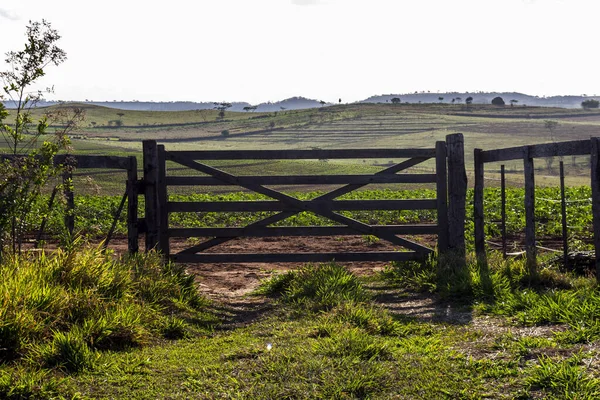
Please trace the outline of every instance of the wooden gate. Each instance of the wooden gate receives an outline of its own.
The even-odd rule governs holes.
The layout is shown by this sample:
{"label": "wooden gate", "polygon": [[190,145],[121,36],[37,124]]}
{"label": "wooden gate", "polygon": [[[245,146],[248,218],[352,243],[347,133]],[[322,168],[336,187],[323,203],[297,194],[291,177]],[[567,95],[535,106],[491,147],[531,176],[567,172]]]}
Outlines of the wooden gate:
{"label": "wooden gate", "polygon": [[[434,234],[438,236],[438,247],[441,252],[449,249],[449,217],[447,195],[447,142],[438,141],[435,148],[423,149],[368,149],[322,150],[182,151],[168,151],[153,140],[144,141],[144,173],[146,250],[156,249],[172,260],[178,262],[217,263],[276,262],[377,261],[423,260],[434,250],[400,235]],[[340,235],[371,235],[400,247],[405,251],[326,253],[217,253],[205,251],[233,239],[243,237],[306,236],[335,236]],[[406,159],[371,175],[313,175],[237,176],[209,165],[204,161],[227,160],[300,160],[369,159]],[[225,227],[173,228],[169,226],[169,214],[187,212],[261,212],[265,211],[276,213],[268,217],[240,228]],[[187,202],[170,201],[168,188],[175,186],[220,186],[224,185],[240,187],[270,197],[269,201]],[[378,200],[336,200],[337,198],[370,184],[400,184],[436,184],[436,199]],[[437,224],[386,225],[370,225],[336,212],[343,210],[437,210]],[[269,187],[274,185],[344,185],[310,200],[301,200]],[[301,212],[310,212],[335,222],[337,226],[271,226]],[[170,250],[170,238],[195,237],[208,239],[173,255]],[[432,158],[436,159],[435,173],[407,174],[398,173]],[[167,160],[200,173],[195,176],[172,176],[167,174]],[[464,216],[460,228],[464,231]],[[459,141],[462,149],[462,134]],[[464,195],[462,205],[464,215]]]}

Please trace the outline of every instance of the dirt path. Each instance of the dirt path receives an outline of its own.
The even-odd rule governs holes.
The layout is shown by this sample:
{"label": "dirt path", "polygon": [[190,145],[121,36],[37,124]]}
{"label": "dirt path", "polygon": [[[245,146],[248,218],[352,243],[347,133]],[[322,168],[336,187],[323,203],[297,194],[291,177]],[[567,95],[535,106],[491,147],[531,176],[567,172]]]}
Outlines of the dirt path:
{"label": "dirt path", "polygon": [[[276,273],[298,268],[302,263],[217,263],[215,264],[186,264],[187,270],[196,276],[201,292],[213,300],[230,303],[238,301],[256,289],[260,282]],[[361,236],[345,236],[340,237],[246,238],[235,239],[207,251],[215,253],[273,253],[296,252],[367,252],[392,251],[399,248],[383,240],[372,242]],[[382,270],[388,263],[380,262],[356,262],[352,263],[344,263],[351,271],[361,276],[368,276]],[[109,247],[119,253],[127,252],[127,243],[125,237],[114,238]],[[177,241],[171,240],[171,252],[175,253],[191,246],[189,242],[182,240]],[[139,248],[143,248],[142,242]]]}

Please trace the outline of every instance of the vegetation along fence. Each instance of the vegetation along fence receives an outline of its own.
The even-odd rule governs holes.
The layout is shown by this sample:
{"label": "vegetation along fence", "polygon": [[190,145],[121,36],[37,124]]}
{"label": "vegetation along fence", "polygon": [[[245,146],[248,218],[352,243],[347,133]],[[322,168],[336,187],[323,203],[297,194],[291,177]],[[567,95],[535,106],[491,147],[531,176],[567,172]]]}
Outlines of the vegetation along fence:
{"label": "vegetation along fence", "polygon": [[[462,133],[448,136],[446,141],[437,142],[435,148],[421,149],[276,150],[230,151],[169,151],[152,140],[143,141],[145,214],[144,227],[147,250],[156,249],[176,262],[301,262],[346,261],[391,261],[418,260],[424,258],[434,250],[399,235],[436,234],[439,252],[456,251],[464,255],[464,231],[466,188],[467,183],[464,162],[464,146]],[[327,253],[214,253],[205,251],[238,237],[313,236],[352,235],[374,235],[408,251]],[[303,175],[237,176],[209,165],[205,161],[242,160],[290,160],[363,159],[367,158],[406,159],[371,175]],[[177,202],[169,200],[168,186],[237,186],[268,197],[267,201],[195,202]],[[169,227],[169,214],[195,212],[266,212],[273,213],[265,218],[242,227],[173,228]],[[337,198],[370,184],[436,184],[436,199],[380,200],[336,200]],[[422,210],[437,210],[437,224],[385,225],[370,225],[336,212],[343,210]],[[344,185],[310,200],[301,200],[267,186],[278,185],[290,186],[307,185]],[[310,212],[336,222],[337,226],[271,226],[301,212]],[[170,238],[197,238],[210,238],[173,255],[170,250]],[[432,158],[436,159],[436,171],[432,174],[398,173]],[[184,166],[197,172],[194,176],[168,176],[167,161]]]}
{"label": "vegetation along fence", "polygon": [[[590,138],[592,139],[499,149],[484,151],[480,149],[474,149],[475,186],[474,199],[474,214],[475,248],[478,258],[485,259],[484,207],[484,164],[489,163],[523,159],[525,190],[524,202],[525,210],[525,248],[528,267],[531,273],[535,273],[537,260],[535,225],[535,185],[534,158],[591,155],[591,173],[592,205],[595,254],[599,254],[600,244],[600,138]],[[566,253],[566,217],[564,193],[564,174],[561,161],[561,181],[563,225],[563,246]],[[503,221],[505,221],[504,185],[502,183],[502,207]],[[596,255],[596,271],[598,279],[600,279],[599,259]],[[506,235],[504,225],[502,229],[503,242],[505,242]]]}
{"label": "vegetation along fence", "polygon": [[[105,248],[111,239],[117,222],[127,201],[128,251],[133,253],[138,251],[138,229],[140,225],[138,219],[138,206],[139,184],[137,173],[137,160],[135,156],[124,157],[97,155],[62,155],[55,156],[54,161],[55,165],[64,165],[63,180],[63,192],[66,200],[65,221],[64,221],[66,229],[71,236],[75,227],[75,219],[74,212],[75,206],[73,185],[71,184],[74,170],[79,169],[98,169],[127,170],[126,188],[115,216],[104,243]],[[35,241],[36,248],[43,235],[46,223],[45,217],[41,222]],[[50,195],[48,208],[51,209],[58,191],[56,186]],[[1,159],[13,158],[13,155],[0,155]]]}

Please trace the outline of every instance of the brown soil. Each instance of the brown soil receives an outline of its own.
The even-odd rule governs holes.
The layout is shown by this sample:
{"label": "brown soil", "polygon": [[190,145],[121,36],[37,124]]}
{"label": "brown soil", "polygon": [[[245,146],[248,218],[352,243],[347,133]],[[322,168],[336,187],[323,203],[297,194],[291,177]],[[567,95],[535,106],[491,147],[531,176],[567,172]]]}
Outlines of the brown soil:
{"label": "brown soil", "polygon": [[[187,270],[191,273],[196,275],[201,292],[216,301],[229,303],[238,301],[256,289],[262,280],[271,276],[275,273],[285,271],[299,267],[301,263],[226,263],[216,264],[186,264]],[[209,250],[206,252],[229,253],[273,253],[296,252],[368,252],[391,251],[399,248],[383,240],[371,244],[363,236],[346,236],[344,237],[245,238],[234,239]],[[368,276],[382,270],[387,263],[381,262],[350,262],[345,264],[354,273],[361,276]],[[127,243],[125,238],[116,238],[111,242],[109,247],[117,253],[123,253],[127,251]],[[191,242],[184,240],[171,240],[171,254],[192,246]],[[429,243],[433,238],[425,238]],[[139,248],[143,248],[142,242]]]}

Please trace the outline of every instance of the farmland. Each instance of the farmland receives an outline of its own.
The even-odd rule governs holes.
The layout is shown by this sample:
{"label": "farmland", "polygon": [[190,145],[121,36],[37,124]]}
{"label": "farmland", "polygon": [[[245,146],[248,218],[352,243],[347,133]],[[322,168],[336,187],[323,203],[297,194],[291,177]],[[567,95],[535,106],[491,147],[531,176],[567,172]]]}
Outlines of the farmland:
{"label": "farmland", "polygon": [[[217,266],[211,269],[191,265],[186,269],[163,264],[153,254],[130,258],[84,246],[80,238],[55,254],[17,257],[18,269],[2,263],[0,334],[0,398],[258,398],[597,398],[600,394],[598,289],[592,276],[565,271],[550,260],[554,254],[541,254],[539,276],[528,277],[524,259],[504,259],[493,251],[485,268],[469,255],[466,268],[433,258],[424,263],[351,265]],[[430,148],[449,133],[462,132],[465,137],[467,170],[472,167],[472,148],[487,149],[584,138],[597,135],[600,113],[578,110],[473,106],[381,104],[339,106],[264,114],[227,112],[222,120],[215,111],[171,113],[146,113],[88,107],[85,127],[72,137],[73,154],[136,155],[141,166],[141,139],[154,138],[173,150],[205,149]],[[94,242],[106,235],[124,190],[125,174],[104,170],[75,170],[76,231]],[[212,161],[215,167],[240,175],[275,174],[368,174],[400,160]],[[591,229],[589,159],[566,159],[570,249],[590,250]],[[554,243],[561,230],[557,183],[557,162],[536,164],[536,225],[541,244]],[[264,213],[172,213],[170,223],[176,227],[242,226],[268,215]],[[524,222],[521,164],[507,164],[509,185],[507,230],[518,250]],[[388,189],[368,186],[341,199],[383,199],[436,198],[432,186],[399,184]],[[266,199],[235,187],[214,187],[202,192],[196,188],[168,193],[174,201],[233,201]],[[435,211],[341,212],[370,224],[434,223]],[[496,165],[486,170],[486,234],[489,242],[499,238],[500,205]],[[42,215],[49,215],[48,231],[61,236],[63,219],[60,206],[49,212],[45,195],[28,222],[34,228]],[[324,225],[332,223],[307,212],[280,222],[290,226]],[[302,200],[315,198],[327,189],[309,185],[285,191]],[[467,197],[467,251],[473,250],[472,190]],[[377,238],[363,236],[357,246],[377,248]],[[335,238],[323,244],[348,246],[352,238]],[[168,163],[169,174],[188,175],[184,169]],[[225,290],[215,290],[215,279],[231,280]],[[432,172],[434,164],[423,164],[411,172]],[[120,218],[116,232],[125,234],[126,222]],[[552,129],[547,128],[546,120],[559,121]]]}
{"label": "farmland", "polygon": [[[404,148],[420,148],[433,147],[436,140],[443,140],[448,133],[462,132],[465,138],[465,153],[467,169],[472,169],[474,148],[489,149],[547,142],[586,139],[597,134],[600,124],[600,112],[594,111],[528,107],[505,107],[428,104],[419,105],[363,104],[333,106],[316,109],[283,111],[268,113],[252,113],[226,112],[224,118],[220,119],[216,110],[176,112],[150,112],[118,110],[82,104],[87,114],[81,130],[72,136],[72,153],[77,154],[136,155],[141,163],[141,140],[152,138],[164,143],[171,150],[265,149]],[[316,161],[311,162],[273,161],[273,164],[255,164],[255,169],[247,165],[237,169],[234,164],[230,170],[236,173],[250,174],[259,171],[277,170],[281,173],[314,173],[319,170],[339,173],[360,168],[366,173],[396,160],[356,160],[349,166],[350,161]],[[96,191],[105,188],[112,194],[117,194],[115,176],[101,171],[82,171],[81,186],[84,191]],[[588,184],[589,159],[585,157],[565,159],[568,185]],[[546,163],[537,164],[539,185],[556,185],[557,161],[548,168]],[[509,180],[518,186],[523,181],[518,172],[523,168],[518,162],[511,162],[506,165]],[[492,166],[488,178],[497,178],[498,166]],[[550,131],[545,125],[549,120],[558,122]],[[426,163],[419,167],[431,170],[434,164]],[[40,115],[48,110],[40,109],[34,111]],[[224,137],[222,131],[230,132]],[[116,120],[121,121],[117,127]]]}

